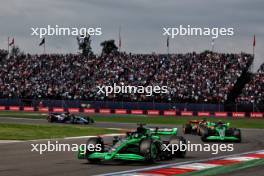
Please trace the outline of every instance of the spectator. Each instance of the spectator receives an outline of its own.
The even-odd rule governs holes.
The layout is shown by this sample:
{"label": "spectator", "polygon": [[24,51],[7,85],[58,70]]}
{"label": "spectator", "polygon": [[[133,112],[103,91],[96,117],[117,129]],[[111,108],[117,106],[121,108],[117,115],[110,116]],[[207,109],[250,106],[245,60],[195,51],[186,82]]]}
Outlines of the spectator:
{"label": "spectator", "polygon": [[263,104],[264,102],[264,64],[262,64],[257,72],[254,76],[252,80],[247,84],[246,85],[242,91],[242,94],[237,98],[236,102],[239,103],[248,103]]}
{"label": "spectator", "polygon": [[[245,54],[230,54],[212,53],[206,52],[198,54],[194,52],[185,54],[172,54],[167,59],[167,55],[147,54],[129,54],[123,53],[115,55],[113,54],[98,56],[92,56],[88,58],[81,55],[70,54],[62,55],[23,55],[2,60],[0,68],[0,97],[5,98],[39,98],[62,99],[104,100],[144,101],[152,101],[169,102],[167,101],[182,102],[213,103],[218,102],[222,103],[227,99],[227,95],[233,87],[243,70],[248,69],[249,64],[252,60],[252,56]],[[140,94],[112,94],[108,96],[97,94],[97,86],[106,85],[113,85],[114,83],[119,84],[130,85],[153,86],[157,85],[162,86],[168,86],[169,90],[169,94],[160,94],[150,97]]]}

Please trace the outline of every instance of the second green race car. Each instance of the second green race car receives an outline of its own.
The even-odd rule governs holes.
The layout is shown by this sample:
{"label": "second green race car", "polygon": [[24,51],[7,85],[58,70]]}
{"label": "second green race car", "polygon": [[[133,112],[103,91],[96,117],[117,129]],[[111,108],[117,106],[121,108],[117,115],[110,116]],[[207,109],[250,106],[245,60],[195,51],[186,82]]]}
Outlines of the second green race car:
{"label": "second green race car", "polygon": [[[141,124],[135,131],[131,132],[127,132],[126,136],[122,138],[115,136],[111,144],[106,144],[101,137],[89,138],[87,142],[87,146],[93,145],[96,146],[102,146],[98,150],[94,151],[89,150],[83,146],[80,148],[78,156],[79,159],[86,159],[91,162],[105,161],[110,160],[127,160],[134,161],[157,162],[155,161],[170,159],[178,157],[181,158],[185,157],[186,151],[172,149],[174,145],[186,144],[186,140],[182,137],[177,135],[177,128],[166,129],[152,128],[146,128]],[[165,150],[165,145],[168,150]],[[173,152],[171,150],[175,151]]]}
{"label": "second green race car", "polygon": [[241,142],[241,130],[236,128],[230,128],[230,123],[225,123],[220,121],[218,122],[207,122],[207,126],[201,129],[200,128],[201,137],[202,141],[226,141]]}

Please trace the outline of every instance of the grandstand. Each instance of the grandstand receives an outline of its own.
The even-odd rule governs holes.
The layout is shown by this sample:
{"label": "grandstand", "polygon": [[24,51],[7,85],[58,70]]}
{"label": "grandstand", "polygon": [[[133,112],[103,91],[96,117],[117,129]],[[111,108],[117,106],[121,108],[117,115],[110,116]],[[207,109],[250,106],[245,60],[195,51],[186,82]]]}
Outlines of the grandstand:
{"label": "grandstand", "polygon": [[[16,57],[7,57],[7,52],[1,49],[0,85],[0,98],[17,99],[28,99],[79,100],[100,101],[104,102],[108,101],[123,102],[145,102],[168,103],[223,104],[222,105],[237,103],[242,104],[252,103],[259,104],[263,103],[263,64],[256,75],[253,75],[248,71],[253,61],[252,55],[244,53],[237,54],[215,53],[207,51],[200,53],[172,54],[168,55],[156,54],[132,54],[120,53],[96,56],[85,57],[78,54],[54,54],[38,55],[22,54]],[[141,85],[144,86],[168,86],[169,94],[155,94],[152,96],[147,96],[143,94],[111,94],[107,96],[98,93],[97,86],[108,85],[113,85],[114,83],[135,86]]]}
{"label": "grandstand", "polygon": [[262,64],[257,72],[253,77],[249,83],[245,85],[244,89],[243,89],[242,93],[236,100],[237,103],[242,103],[246,104],[250,103],[263,104],[264,102],[264,64]]}

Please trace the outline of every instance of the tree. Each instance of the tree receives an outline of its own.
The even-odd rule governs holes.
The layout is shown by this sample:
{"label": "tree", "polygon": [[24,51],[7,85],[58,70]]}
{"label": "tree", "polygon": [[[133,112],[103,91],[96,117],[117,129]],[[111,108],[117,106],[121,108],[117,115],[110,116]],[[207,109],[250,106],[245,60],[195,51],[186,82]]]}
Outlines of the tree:
{"label": "tree", "polygon": [[7,50],[1,50],[0,48],[0,63],[3,59],[7,58],[8,52]]}
{"label": "tree", "polygon": [[118,48],[115,44],[115,41],[113,40],[107,40],[101,43],[102,48],[103,46],[102,50],[102,54],[107,54],[114,53],[118,52]]}
{"label": "tree", "polygon": [[87,34],[83,39],[83,37],[81,38],[82,37],[77,37],[78,47],[79,45],[79,50],[81,50],[83,55],[87,57],[88,56],[94,55],[93,54],[91,47],[91,44],[90,35]]}
{"label": "tree", "polygon": [[16,57],[21,54],[24,54],[19,50],[21,49],[17,46],[13,46],[10,52],[10,56]]}

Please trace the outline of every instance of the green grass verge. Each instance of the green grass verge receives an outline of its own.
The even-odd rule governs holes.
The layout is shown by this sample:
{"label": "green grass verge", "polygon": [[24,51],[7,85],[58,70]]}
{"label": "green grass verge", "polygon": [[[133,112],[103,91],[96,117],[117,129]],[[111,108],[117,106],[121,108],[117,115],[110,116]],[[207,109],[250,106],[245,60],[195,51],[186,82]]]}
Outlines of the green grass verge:
{"label": "green grass verge", "polygon": [[112,130],[103,128],[99,128],[87,126],[74,125],[62,125],[50,124],[46,125],[26,124],[18,124],[0,123],[0,140],[23,140],[44,139],[60,138],[69,137],[79,136],[94,135],[98,135],[112,133],[120,133],[120,131],[118,130]]}
{"label": "green grass verge", "polygon": [[[97,114],[91,116],[98,122],[111,122],[136,123],[157,124],[165,124],[182,125],[188,122],[189,120],[194,119],[203,119],[200,117],[181,117],[161,116],[157,116],[137,115],[139,116],[133,115],[101,115]],[[264,129],[264,119],[252,119],[246,118],[242,119],[222,118],[209,117],[208,120],[216,121],[217,120],[222,120],[226,122],[230,122],[232,127],[243,128],[253,128]],[[25,118],[42,119],[46,119],[47,115],[48,114],[36,112],[20,112],[2,111],[4,112],[0,112],[0,117],[10,117]]]}
{"label": "green grass verge", "polygon": [[24,118],[28,118],[37,119],[44,118],[42,119],[46,118],[45,119],[47,118],[47,114],[45,113],[33,112],[29,112],[17,111],[19,112],[11,111],[1,111],[0,113],[0,117],[9,117]]}
{"label": "green grass verge", "polygon": [[222,166],[214,168],[198,171],[188,173],[184,174],[179,175],[181,176],[213,176],[222,174],[232,172],[237,170],[241,170],[246,169],[252,167],[260,166],[263,165],[264,167],[264,159],[258,159],[254,160],[245,162],[241,162],[241,163],[224,166]]}
{"label": "green grass verge", "polygon": [[[95,116],[94,117],[95,121],[100,122],[117,122],[132,123],[136,123],[157,124],[165,124],[182,125],[193,119],[203,119],[200,117],[177,117],[151,116],[131,116],[133,115],[121,116],[114,115],[106,116],[101,116],[97,115]],[[249,118],[242,119],[222,118],[216,118],[212,117],[206,119],[214,121],[221,120],[226,122],[230,122],[232,127],[241,128],[255,128],[264,129],[264,119],[247,119]]]}

